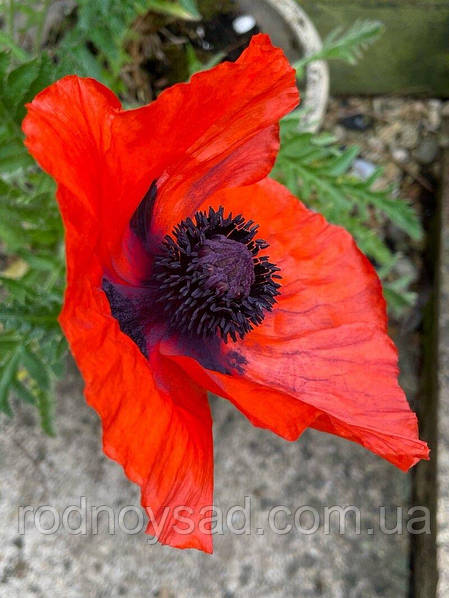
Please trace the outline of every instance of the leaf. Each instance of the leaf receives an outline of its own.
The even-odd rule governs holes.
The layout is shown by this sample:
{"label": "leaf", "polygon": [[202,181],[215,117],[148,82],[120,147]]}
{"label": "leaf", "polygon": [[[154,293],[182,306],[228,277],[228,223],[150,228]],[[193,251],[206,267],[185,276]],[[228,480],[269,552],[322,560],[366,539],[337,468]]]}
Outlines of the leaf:
{"label": "leaf", "polygon": [[306,56],[293,65],[297,72],[298,78],[303,76],[305,66],[310,63],[317,60],[326,60],[335,59],[344,61],[354,65],[362,55],[363,51],[379,37],[384,32],[384,27],[382,23],[378,21],[366,20],[358,20],[344,33],[340,28],[334,29],[324,41],[322,49],[317,52]]}
{"label": "leaf", "polygon": [[186,54],[188,71],[189,77],[197,73],[211,68],[217,65],[225,56],[225,52],[218,52],[211,56],[207,62],[203,63],[198,59],[195,53],[193,46],[190,44],[186,44]]}
{"label": "leaf", "polygon": [[313,145],[309,142],[304,143],[304,137],[297,135],[288,140],[283,144],[282,155],[293,160],[308,160],[312,161],[316,159],[319,159],[322,153],[320,148]]}
{"label": "leaf", "polygon": [[16,44],[14,40],[6,33],[0,30],[0,48],[2,47],[10,51],[11,55],[20,61],[24,61],[29,60],[29,56],[25,50]]}
{"label": "leaf", "polygon": [[60,266],[60,257],[56,256],[53,254],[45,254],[42,252],[39,254],[34,255],[30,253],[24,253],[19,249],[17,252],[30,266],[37,270],[45,272],[52,272]]}
{"label": "leaf", "polygon": [[28,297],[28,290],[27,286],[23,282],[1,276],[0,279],[0,283],[4,290],[8,291],[10,295],[14,296],[15,299],[22,302]]}
{"label": "leaf", "polygon": [[23,103],[23,99],[27,94],[33,83],[39,75],[41,67],[40,59],[36,58],[21,65],[9,73],[6,82],[3,96],[4,102],[11,110],[15,111],[18,106]]}
{"label": "leaf", "polygon": [[399,291],[384,283],[383,287],[383,291],[384,297],[387,302],[389,308],[395,313],[400,316],[405,310],[411,307],[415,304],[416,300],[416,293],[410,292],[404,292],[404,290]]}
{"label": "leaf", "polygon": [[349,226],[348,229],[355,237],[361,250],[366,254],[374,259],[379,265],[388,266],[393,262],[394,257],[390,250],[378,235],[376,231],[367,229],[359,225],[353,226],[354,227]]}
{"label": "leaf", "polygon": [[21,360],[23,365],[42,390],[48,390],[50,386],[50,380],[47,369],[47,365],[34,353],[24,345],[21,352]]}
{"label": "leaf", "polygon": [[[330,222],[345,227],[354,237],[361,250],[374,262],[384,280],[388,280],[388,296],[392,303],[391,309],[397,314],[410,305],[414,295],[409,289],[410,281],[400,280],[394,268],[396,257],[386,244],[380,233],[385,222],[390,222],[418,241],[421,236],[421,226],[415,210],[405,200],[392,196],[393,188],[375,189],[371,188],[381,174],[381,168],[377,168],[367,180],[362,180],[352,174],[351,167],[360,150],[358,146],[351,146],[343,150],[339,148],[337,140],[330,134],[313,135],[300,130],[299,125],[301,114],[297,111],[281,121],[281,147],[272,175],[285,185],[312,208],[323,214]],[[399,280],[406,286],[397,286]]]}
{"label": "leaf", "polygon": [[41,426],[45,433],[52,437],[56,436],[53,423],[53,403],[52,399],[51,394],[46,392],[38,391],[37,394],[37,405],[41,421]]}
{"label": "leaf", "polygon": [[13,252],[23,246],[23,232],[22,228],[19,224],[12,222],[0,222],[0,237],[7,246]]}
{"label": "leaf", "polygon": [[94,55],[90,52],[86,46],[81,44],[68,49],[70,56],[65,62],[67,72],[72,72],[81,76],[89,76],[102,81],[102,67],[96,59]]}
{"label": "leaf", "polygon": [[33,164],[32,158],[30,156],[25,147],[20,139],[11,139],[8,143],[0,147],[0,173],[13,173],[20,169],[23,169]]}
{"label": "leaf", "polygon": [[20,381],[16,377],[12,384],[12,389],[17,396],[17,397],[26,402],[33,405],[36,405],[36,398],[30,390]]}
{"label": "leaf", "polygon": [[201,17],[194,0],[181,0],[177,1],[163,0],[147,0],[145,3],[147,7],[147,10],[151,10],[163,14],[187,20],[199,20]]}
{"label": "leaf", "polygon": [[192,45],[189,42],[186,46],[186,55],[188,72],[189,76],[193,75],[195,73],[200,71],[202,67],[202,63],[198,58]]}
{"label": "leaf", "polygon": [[423,232],[421,224],[415,211],[410,204],[400,198],[392,198],[382,195],[381,195],[374,200],[375,205],[385,213],[396,226],[409,234],[411,238],[418,241],[421,240]]}
{"label": "leaf", "polygon": [[184,10],[191,15],[191,18],[197,20],[201,19],[201,14],[199,13],[197,5],[195,0],[179,0],[179,3]]}
{"label": "leaf", "polygon": [[348,171],[355,159],[360,153],[360,147],[355,145],[348,148],[339,155],[329,161],[327,166],[323,168],[323,172],[330,176],[337,177],[342,175]]}
{"label": "leaf", "polygon": [[16,333],[11,331],[6,333],[4,332],[0,333],[0,344],[1,354],[5,354],[8,352],[16,349],[18,345],[20,345],[21,341],[20,337]]}
{"label": "leaf", "polygon": [[5,51],[0,51],[0,81],[2,81],[3,80],[5,76],[10,63],[10,53]]}
{"label": "leaf", "polygon": [[19,355],[20,357],[19,349],[16,349],[12,354],[4,365],[0,369],[0,411],[3,411],[6,415],[12,416],[12,411],[8,401],[9,391],[16,373],[19,361]]}

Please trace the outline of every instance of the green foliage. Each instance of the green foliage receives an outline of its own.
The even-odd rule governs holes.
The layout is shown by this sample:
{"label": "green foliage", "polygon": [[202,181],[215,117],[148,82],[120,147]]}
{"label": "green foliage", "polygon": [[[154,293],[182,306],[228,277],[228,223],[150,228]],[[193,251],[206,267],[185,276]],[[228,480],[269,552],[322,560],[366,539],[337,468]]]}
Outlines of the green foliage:
{"label": "green foliage", "polygon": [[199,20],[201,16],[198,10],[195,0],[181,0],[177,1],[163,0],[147,0],[147,9],[178,18],[190,20]]}
{"label": "green foliage", "polygon": [[200,18],[194,0],[181,0],[177,2],[166,0],[101,0],[93,2],[89,0],[78,0],[77,5],[76,20],[74,24],[65,34],[54,50],[64,71],[81,75],[93,77],[101,81],[116,92],[124,91],[124,87],[120,77],[120,73],[124,65],[130,60],[125,50],[125,43],[131,34],[131,26],[138,16],[144,14],[150,10],[173,17],[192,20]]}
{"label": "green foliage", "polygon": [[65,34],[54,50],[60,66],[60,72],[93,77],[105,84],[117,93],[126,92],[125,87],[120,75],[123,68],[130,60],[125,48],[126,42],[132,34],[131,25],[137,18],[150,10],[160,14],[186,20],[196,20],[201,17],[197,9],[195,0],[103,0],[92,2],[92,0],[78,0],[75,24]]}
{"label": "green foliage", "polygon": [[120,70],[128,58],[124,49],[124,43],[129,31],[129,27],[136,14],[130,1],[126,0],[120,3],[113,0],[102,0],[96,3],[89,0],[78,0],[77,5],[76,20],[73,26],[67,30],[54,50],[57,57],[62,59],[62,67],[64,71],[84,76],[91,76],[118,91]]}
{"label": "green foliage", "polygon": [[49,434],[53,433],[51,413],[54,380],[62,368],[63,358],[66,353],[66,344],[57,322],[57,316],[60,311],[64,280],[63,233],[54,197],[54,184],[43,172],[37,170],[24,145],[21,124],[25,111],[25,103],[31,100],[35,94],[52,81],[51,64],[47,56],[43,55],[13,67],[9,54],[0,53],[0,230],[1,248],[9,257],[10,263],[0,276],[0,410],[8,415],[12,414],[10,400],[12,395],[37,407],[43,428]]}

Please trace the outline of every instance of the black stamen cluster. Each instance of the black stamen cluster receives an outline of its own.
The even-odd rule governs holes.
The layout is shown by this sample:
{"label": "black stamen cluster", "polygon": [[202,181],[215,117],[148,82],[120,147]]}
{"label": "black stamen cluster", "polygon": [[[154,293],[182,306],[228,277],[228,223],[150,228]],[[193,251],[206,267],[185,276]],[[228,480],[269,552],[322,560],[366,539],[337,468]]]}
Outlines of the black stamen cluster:
{"label": "black stamen cluster", "polygon": [[206,338],[218,334],[227,342],[229,336],[235,342],[263,321],[266,311],[271,311],[280,286],[274,279],[282,278],[275,273],[280,270],[265,256],[258,256],[259,251],[268,248],[268,243],[261,239],[254,239],[259,226],[252,221],[246,221],[241,215],[224,217],[224,208],[220,207],[217,211],[211,208],[206,212],[197,212],[193,219],[189,218],[181,222],[175,227],[171,236],[166,236],[162,244],[162,253],[155,258],[154,269],[154,279],[158,284],[158,299],[172,327],[190,335]]}

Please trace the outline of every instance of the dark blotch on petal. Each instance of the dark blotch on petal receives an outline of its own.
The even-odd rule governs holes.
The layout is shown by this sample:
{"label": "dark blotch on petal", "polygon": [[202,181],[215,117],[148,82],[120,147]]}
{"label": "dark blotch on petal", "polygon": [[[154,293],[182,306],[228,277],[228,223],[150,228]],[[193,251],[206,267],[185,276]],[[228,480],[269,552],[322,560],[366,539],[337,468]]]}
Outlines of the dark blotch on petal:
{"label": "dark blotch on petal", "polygon": [[152,213],[157,194],[157,182],[155,179],[151,184],[147,192],[134,213],[130,221],[130,228],[132,231],[142,242],[147,247],[149,240],[148,236],[150,231]]}
{"label": "dark blotch on petal", "polygon": [[245,357],[236,351],[230,351],[227,355],[227,360],[229,365],[231,369],[231,372],[226,372],[231,374],[236,371],[239,375],[243,375],[245,370],[244,366],[248,363]]}
{"label": "dark blotch on petal", "polygon": [[[204,339],[199,339],[184,334],[180,334],[175,337],[177,347],[181,354],[192,358],[199,362],[204,368],[224,374],[231,373],[225,362],[225,358],[221,351],[222,340],[217,336]],[[173,336],[172,332],[169,336]]]}
{"label": "dark blotch on petal", "polygon": [[[132,339],[146,358],[148,358],[148,346],[152,344],[150,331],[155,330],[160,331],[160,323],[157,311],[155,311],[152,295],[150,289],[140,289],[138,293],[132,296],[127,296],[121,291],[119,286],[104,277],[102,287],[110,304],[112,316],[118,321],[121,331]],[[173,331],[168,335],[172,337],[181,353],[194,359],[207,369],[224,374],[231,375],[235,373],[243,374],[247,361],[238,351],[231,351],[225,355],[222,351],[222,341],[219,336],[202,339],[176,332],[173,338]]]}
{"label": "dark blotch on petal", "polygon": [[218,336],[200,339],[184,334],[179,334],[173,338],[173,333],[167,335],[175,341],[177,348],[180,354],[193,358],[205,368],[222,374],[231,375],[237,373],[241,375],[244,373],[245,366],[247,362],[246,358],[237,351],[233,350],[227,353],[223,353],[222,339]]}
{"label": "dark blotch on petal", "polygon": [[121,294],[115,285],[104,277],[102,284],[102,288],[108,299],[111,309],[112,316],[118,321],[121,331],[129,336],[136,344],[144,356],[148,358],[147,345],[144,332],[144,324],[145,320],[143,319],[138,305],[130,299]]}

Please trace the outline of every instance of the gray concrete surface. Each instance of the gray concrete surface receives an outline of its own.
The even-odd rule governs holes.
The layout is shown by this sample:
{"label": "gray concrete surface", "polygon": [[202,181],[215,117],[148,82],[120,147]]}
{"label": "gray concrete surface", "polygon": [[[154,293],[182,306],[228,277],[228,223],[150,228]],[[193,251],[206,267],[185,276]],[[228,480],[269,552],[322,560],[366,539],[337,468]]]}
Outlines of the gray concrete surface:
{"label": "gray concrete surface", "polygon": [[[245,496],[250,497],[255,526],[265,529],[265,534],[236,535],[228,531],[215,537],[215,554],[210,556],[194,551],[182,551],[148,543],[145,534],[131,535],[121,532],[110,536],[100,523],[99,534],[71,535],[64,527],[52,535],[43,535],[29,522],[23,535],[18,534],[18,505],[51,505],[61,513],[68,505],[80,505],[80,496],[86,496],[89,505],[109,505],[117,511],[124,505],[139,505],[137,488],[126,480],[120,467],[101,454],[99,419],[82,399],[80,379],[72,372],[60,389],[57,407],[58,436],[54,439],[43,437],[30,409],[19,408],[16,419],[9,423],[2,422],[0,441],[0,597],[11,598],[27,596],[69,598],[133,596],[186,597],[242,597],[252,595],[271,597],[406,598],[408,582],[408,537],[406,533],[387,535],[379,532],[379,506],[400,506],[408,503],[410,477],[356,445],[327,435],[308,431],[297,443],[288,443],[267,432],[254,428],[226,401],[213,397],[216,476],[215,504],[226,511],[232,505],[243,505]],[[285,505],[294,510],[303,505],[313,506],[319,511],[321,524],[316,534],[306,535],[296,531],[278,536],[267,527],[267,512],[274,505]],[[350,523],[342,536],[334,524],[329,534],[324,533],[322,506],[355,505],[362,510],[361,534],[357,533]],[[307,527],[311,523],[305,515],[302,524]],[[52,521],[44,518],[42,523],[51,527]]]}
{"label": "gray concrete surface", "polygon": [[446,150],[443,165],[443,180],[440,259],[439,275],[440,279],[439,318],[439,386],[438,417],[438,478],[437,547],[439,580],[437,593],[439,598],[446,598],[449,594],[449,453],[449,298],[449,150]]}

